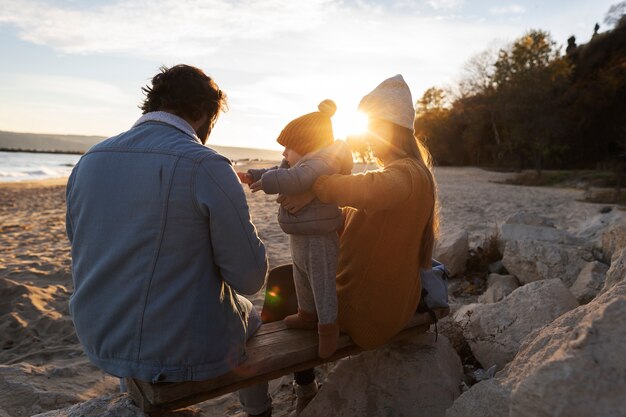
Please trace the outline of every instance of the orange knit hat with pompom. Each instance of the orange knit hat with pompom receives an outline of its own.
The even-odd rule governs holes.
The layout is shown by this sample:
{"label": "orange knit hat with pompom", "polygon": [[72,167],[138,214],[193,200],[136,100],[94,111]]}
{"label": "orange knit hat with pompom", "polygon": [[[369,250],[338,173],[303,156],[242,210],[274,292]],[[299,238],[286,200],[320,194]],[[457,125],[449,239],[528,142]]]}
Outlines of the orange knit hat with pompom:
{"label": "orange knit hat with pompom", "polygon": [[336,104],[332,100],[326,99],[318,105],[319,111],[306,114],[293,120],[285,126],[278,137],[277,142],[286,148],[292,149],[301,155],[304,155],[330,145],[334,142],[334,137],[331,119],[337,108]]}

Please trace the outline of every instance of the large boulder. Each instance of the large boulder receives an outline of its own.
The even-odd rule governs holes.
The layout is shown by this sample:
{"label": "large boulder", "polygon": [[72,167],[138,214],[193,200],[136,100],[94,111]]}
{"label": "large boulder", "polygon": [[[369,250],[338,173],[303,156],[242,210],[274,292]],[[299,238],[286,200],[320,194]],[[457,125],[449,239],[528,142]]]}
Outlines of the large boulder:
{"label": "large boulder", "polygon": [[601,242],[603,251],[607,259],[611,260],[613,255],[619,252],[621,248],[626,248],[626,219],[613,224],[607,228],[602,235]]}
{"label": "large boulder", "polygon": [[585,263],[593,261],[592,245],[584,237],[576,236],[564,230],[555,228],[552,221],[532,213],[527,213],[522,211],[511,215],[500,227],[500,239],[503,256],[502,263],[509,273],[515,275],[522,284],[545,279],[559,278],[563,280],[568,287],[572,285]]}
{"label": "large boulder", "polygon": [[624,281],[626,277],[626,247],[625,247],[614,253],[610,267],[607,272],[605,281],[601,292],[605,292],[617,284]]}
{"label": "large boulder", "polygon": [[[576,235],[588,241],[593,242],[594,245],[599,245],[604,241],[611,246],[621,240],[623,245],[626,244],[626,224],[622,224],[622,230],[615,235],[608,231],[612,230],[617,225],[625,218],[624,213],[618,210],[611,209],[600,213],[595,216],[589,218],[581,224],[576,232]],[[607,257],[610,259],[610,252]]]}
{"label": "large boulder", "polygon": [[609,268],[606,264],[596,261],[585,264],[578,277],[570,289],[573,294],[581,304],[589,303],[600,291],[603,287],[607,271]]}
{"label": "large boulder", "polygon": [[525,345],[509,370],[510,382],[513,387],[511,402],[511,417],[532,416],[542,417],[553,416],[573,417],[591,416],[598,417],[623,415],[626,403],[626,327],[623,320],[626,315],[626,286],[622,286],[606,296],[559,318],[542,330]]}
{"label": "large boulder", "polygon": [[479,298],[480,303],[494,303],[499,301],[519,287],[519,281],[512,275],[502,275],[493,273],[488,276],[487,282],[488,288]]}
{"label": "large boulder", "polygon": [[467,321],[463,326],[465,338],[468,342],[475,357],[482,364],[485,369],[495,364],[499,371],[515,357],[524,338],[533,331],[549,323],[562,314],[578,306],[577,301],[570,292],[558,278],[531,283],[521,287],[511,293],[500,302],[480,305],[473,308],[471,314],[465,316]]}
{"label": "large boulder", "polygon": [[[469,416],[536,417],[610,417],[624,415],[626,392],[626,326],[622,323],[626,313],[626,283],[622,281],[601,294],[589,303],[565,313],[548,325],[533,333],[527,338],[513,361],[492,380],[477,384],[459,398],[445,417]],[[510,398],[508,413],[501,403]],[[460,414],[455,410],[472,410],[467,414]],[[494,407],[498,409],[500,414],[494,414]]]}
{"label": "large boulder", "polygon": [[446,412],[445,417],[508,417],[510,399],[510,390],[502,386],[499,381],[492,379],[477,383],[469,390],[463,393]]}
{"label": "large boulder", "polygon": [[381,416],[386,415],[424,417],[443,417],[446,410],[460,394],[459,385],[463,378],[463,372],[460,359],[446,338],[440,334],[436,342],[433,334],[426,333],[342,360],[336,366],[328,375],[326,380],[318,394],[300,415],[304,417],[332,415],[336,417],[345,416]]}
{"label": "large boulder", "polygon": [[458,230],[458,231],[441,235],[436,242],[433,253],[433,257],[445,265],[451,276],[454,276],[464,272],[466,267],[466,263],[469,255],[469,241],[468,232],[465,230]]}
{"label": "large boulder", "polygon": [[502,224],[501,232],[504,243],[503,264],[508,272],[516,276],[522,284],[546,279],[559,278],[569,287],[575,281],[585,264],[594,260],[591,246],[583,240],[572,235],[565,231],[550,227],[534,226],[514,224]]}

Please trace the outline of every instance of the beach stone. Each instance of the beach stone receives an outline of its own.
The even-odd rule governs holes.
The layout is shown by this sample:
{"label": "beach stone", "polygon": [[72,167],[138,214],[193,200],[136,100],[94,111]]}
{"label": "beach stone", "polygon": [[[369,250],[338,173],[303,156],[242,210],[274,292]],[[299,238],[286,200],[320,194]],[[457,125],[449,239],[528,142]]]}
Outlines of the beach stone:
{"label": "beach stone", "polygon": [[483,381],[474,385],[460,396],[446,412],[445,417],[468,417],[472,416],[489,417],[508,417],[509,413],[510,395],[510,391],[506,388],[502,386],[500,382],[494,379]]}
{"label": "beach stone", "polygon": [[[479,383],[458,398],[448,411],[446,417],[484,416],[523,417],[611,417],[624,415],[624,399],[626,395],[626,328],[623,324],[623,318],[626,314],[626,282],[620,282],[587,304],[568,311],[547,325],[528,336],[513,361],[493,379]],[[501,403],[509,401],[508,407]]]}
{"label": "beach stone", "polygon": [[505,365],[514,358],[524,338],[533,331],[549,323],[562,314],[578,306],[578,302],[559,279],[553,279],[531,283],[517,289],[502,300],[496,303],[482,304],[474,308],[466,326],[464,326],[464,335],[475,357],[482,365],[486,369],[495,364],[498,370],[503,369]]}
{"label": "beach stone", "polygon": [[460,359],[445,336],[439,335],[437,342],[433,333],[425,333],[373,350],[341,360],[330,373],[316,396],[299,416],[306,417],[332,415],[336,417],[369,416],[382,416],[387,415],[425,417],[443,417],[446,410],[460,394],[459,385],[463,378],[463,371]]}
{"label": "beach stone", "polygon": [[464,272],[469,254],[469,236],[467,230],[457,230],[459,231],[443,234],[439,237],[435,245],[433,253],[433,257],[446,266],[451,276],[454,276]]}
{"label": "beach stone", "polygon": [[553,221],[550,220],[535,213],[524,211],[519,211],[512,214],[506,218],[503,224],[515,224],[535,226],[548,227],[555,227]]}
{"label": "beach stone", "polygon": [[494,303],[499,301],[519,287],[519,281],[512,275],[502,275],[493,273],[488,276],[487,282],[488,288],[479,298],[479,302],[484,303]]}
{"label": "beach stone", "polygon": [[474,310],[483,305],[480,303],[470,303],[472,304],[467,304],[459,306],[457,310],[452,314],[452,319],[459,324],[464,325],[469,321],[469,317],[472,315]]}
{"label": "beach stone", "polygon": [[506,269],[503,264],[501,260],[498,260],[488,265],[488,272],[491,273],[501,274],[505,273]]}
{"label": "beach stone", "polygon": [[573,284],[585,264],[594,260],[592,249],[588,244],[564,231],[552,228],[520,225],[503,225],[502,230],[509,230],[503,234],[507,236],[502,262],[509,273],[515,275],[522,284],[546,279],[559,278],[569,287]]}
{"label": "beach stone", "polygon": [[533,416],[581,417],[585,416],[604,417],[624,415],[626,394],[626,327],[623,320],[626,315],[626,286],[622,283],[591,302],[565,314],[541,330],[523,346],[508,371],[509,384],[513,387],[511,401],[510,417]]}
{"label": "beach stone", "polygon": [[601,242],[602,248],[605,255],[610,261],[613,255],[618,253],[622,248],[626,248],[626,220],[613,224],[606,229],[602,235]]}
{"label": "beach stone", "polygon": [[51,411],[35,415],[38,417],[81,417],[85,416],[110,417],[147,417],[132,401],[127,394],[120,394],[115,396],[110,396],[100,397],[84,402],[76,404],[67,408]]}
{"label": "beach stone", "polygon": [[[615,249],[613,245],[621,240],[623,245],[626,245],[626,224],[622,224],[620,229],[619,224],[625,218],[624,213],[617,210],[611,210],[606,212],[598,214],[584,221],[577,229],[576,236],[580,237],[595,244],[605,246],[602,242],[606,241],[607,244],[610,248],[609,253]],[[612,228],[615,232],[609,232]],[[610,253],[607,258],[610,259]]]}
{"label": "beach stone", "polygon": [[623,248],[614,254],[610,267],[607,272],[605,281],[601,292],[605,292],[619,283],[624,281],[626,277],[626,248]]}
{"label": "beach stone", "polygon": [[609,268],[606,264],[596,261],[585,264],[578,277],[570,289],[572,293],[577,299],[579,303],[584,304],[592,300],[600,291],[603,287],[605,280],[606,274]]}

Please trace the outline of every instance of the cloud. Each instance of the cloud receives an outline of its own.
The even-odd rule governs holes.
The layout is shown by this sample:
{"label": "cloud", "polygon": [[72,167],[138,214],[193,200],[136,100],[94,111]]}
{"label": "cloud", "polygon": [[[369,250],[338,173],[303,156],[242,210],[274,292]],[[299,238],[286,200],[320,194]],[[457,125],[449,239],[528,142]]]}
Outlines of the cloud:
{"label": "cloud", "polygon": [[500,7],[496,7],[489,9],[489,13],[492,15],[497,15],[518,14],[523,14],[526,12],[525,8],[519,5],[515,4],[511,4],[511,5]]}
{"label": "cloud", "polygon": [[[512,25],[484,24],[474,18],[430,16],[423,10],[448,10],[462,5],[462,0],[419,1],[422,11],[411,9],[411,1],[377,2],[362,0],[186,0],[128,0],[83,7],[84,2],[66,1],[0,0],[0,25],[15,27],[19,39],[49,47],[64,54],[85,55],[84,63],[94,54],[115,60],[118,56],[130,57],[123,64],[154,62],[155,73],[159,64],[171,65],[184,62],[204,68],[229,95],[231,111],[220,119],[212,140],[216,143],[266,147],[275,145],[275,136],[288,120],[314,110],[322,99],[333,98],[341,109],[355,109],[359,99],[384,79],[402,72],[413,91],[415,101],[425,88],[450,82],[460,71],[461,66],[471,55],[484,48],[496,33],[517,35],[520,31]],[[59,91],[47,93],[60,98],[57,102],[81,106],[136,109],[137,96],[124,100],[121,92],[109,86],[80,81],[81,91],[62,95]],[[72,80],[48,79],[42,67],[41,86],[72,86]],[[114,133],[108,125],[94,120],[91,132]],[[96,96],[111,103],[95,103]],[[258,144],[263,136],[270,141],[264,145]],[[86,72],[84,78],[92,76],[93,72]]]}
{"label": "cloud", "polygon": [[428,0],[427,4],[431,7],[436,10],[449,10],[459,8],[464,2],[464,0]]}
{"label": "cloud", "polygon": [[321,25],[323,16],[333,8],[332,0],[309,0],[305,2],[295,2],[287,0],[244,0],[235,2],[223,0],[194,1],[162,0],[148,1],[144,0],[120,1],[90,8],[79,8],[80,3],[63,7],[41,1],[24,1],[0,0],[0,22],[18,27],[20,38],[38,44],[51,46],[61,52],[75,54],[104,53],[137,53],[145,56],[156,55],[194,56],[200,52],[209,55],[217,51],[219,44],[226,44],[235,39],[271,39],[290,33],[301,33]]}

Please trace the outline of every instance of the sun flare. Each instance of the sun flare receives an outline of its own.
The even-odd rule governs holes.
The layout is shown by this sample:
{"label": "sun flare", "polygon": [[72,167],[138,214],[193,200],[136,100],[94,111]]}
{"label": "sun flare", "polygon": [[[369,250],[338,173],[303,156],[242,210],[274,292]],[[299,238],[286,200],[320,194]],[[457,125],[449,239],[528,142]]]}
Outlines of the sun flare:
{"label": "sun flare", "polygon": [[368,120],[366,115],[364,113],[357,111],[344,111],[338,110],[333,119],[333,129],[336,138],[345,140],[348,136],[361,134],[365,132],[367,128],[367,124]]}

